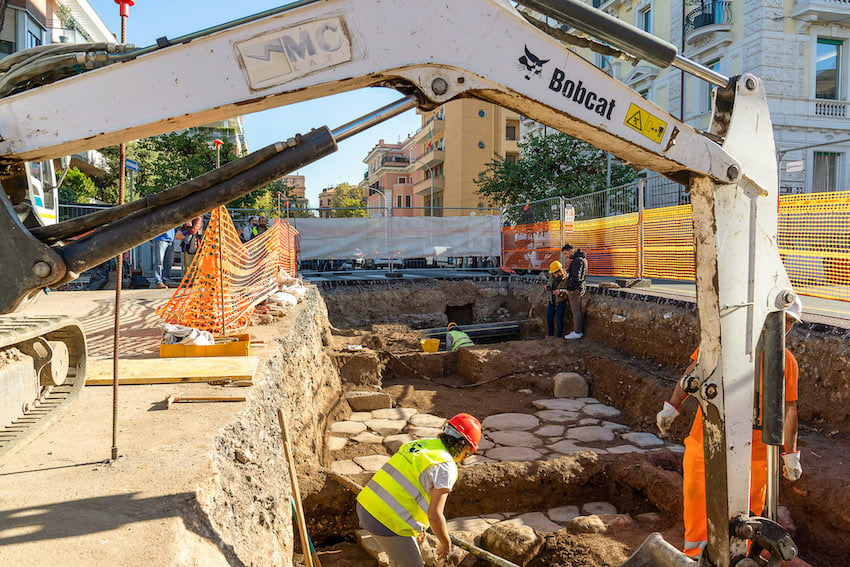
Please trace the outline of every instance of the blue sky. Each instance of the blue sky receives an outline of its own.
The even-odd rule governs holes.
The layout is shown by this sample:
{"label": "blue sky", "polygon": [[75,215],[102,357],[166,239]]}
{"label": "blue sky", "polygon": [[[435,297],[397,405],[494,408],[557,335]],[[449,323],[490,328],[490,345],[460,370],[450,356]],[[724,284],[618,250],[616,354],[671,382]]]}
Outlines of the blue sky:
{"label": "blue sky", "polygon": [[[393,90],[381,88],[369,88],[265,111],[244,116],[244,126],[250,150],[255,150],[274,142],[287,139],[297,133],[305,133],[314,127],[327,126],[332,129],[397,99],[403,95]],[[175,37],[286,4],[290,0],[136,0],[135,6],[131,7],[127,25],[127,41],[141,47],[153,44],[158,36]],[[361,161],[380,139],[394,143],[405,138],[419,127],[420,119],[412,110],[340,143],[337,152],[296,172],[306,177],[307,195],[312,207],[318,206],[318,194],[323,188],[345,182],[355,184],[361,180],[367,166]],[[120,37],[119,7],[114,0],[88,0],[110,30]]]}

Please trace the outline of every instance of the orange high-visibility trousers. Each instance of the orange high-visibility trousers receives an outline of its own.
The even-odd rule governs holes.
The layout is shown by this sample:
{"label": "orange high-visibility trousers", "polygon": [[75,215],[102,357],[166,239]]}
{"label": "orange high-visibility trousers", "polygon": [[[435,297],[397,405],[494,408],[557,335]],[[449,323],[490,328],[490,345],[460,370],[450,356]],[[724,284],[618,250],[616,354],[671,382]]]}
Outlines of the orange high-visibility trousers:
{"label": "orange high-visibility trousers", "polygon": [[[707,543],[706,496],[705,487],[705,466],[703,448],[701,443],[689,436],[685,440],[685,453],[683,458],[684,534],[684,552],[691,557],[697,557]],[[765,502],[767,473],[766,448],[762,442],[754,440],[751,467],[750,500],[750,511],[758,515],[762,514]]]}

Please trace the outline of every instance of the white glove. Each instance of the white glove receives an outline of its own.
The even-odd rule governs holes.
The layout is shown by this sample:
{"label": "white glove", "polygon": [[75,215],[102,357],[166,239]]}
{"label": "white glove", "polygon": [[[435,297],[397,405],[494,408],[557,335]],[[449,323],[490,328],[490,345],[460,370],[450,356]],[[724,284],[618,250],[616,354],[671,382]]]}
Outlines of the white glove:
{"label": "white glove", "polygon": [[656,414],[656,422],[662,436],[666,436],[668,429],[676,417],[679,416],[679,412],[675,406],[666,401],[665,400],[663,409]]}
{"label": "white glove", "polygon": [[785,478],[792,482],[798,480],[802,474],[802,469],[800,461],[800,452],[782,454],[784,464],[783,469],[783,474]]}

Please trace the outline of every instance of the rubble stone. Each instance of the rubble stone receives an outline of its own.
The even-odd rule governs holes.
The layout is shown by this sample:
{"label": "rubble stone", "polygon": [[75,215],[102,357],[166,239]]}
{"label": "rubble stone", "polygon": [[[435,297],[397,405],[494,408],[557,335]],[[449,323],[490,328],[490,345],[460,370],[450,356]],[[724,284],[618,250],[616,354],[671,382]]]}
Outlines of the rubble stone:
{"label": "rubble stone", "polygon": [[644,527],[651,529],[655,529],[661,526],[663,521],[661,517],[658,513],[652,512],[647,512],[635,516],[635,520]]}
{"label": "rubble stone", "polygon": [[600,514],[599,517],[602,520],[606,527],[606,533],[616,533],[633,529],[635,526],[635,520],[628,514]]}
{"label": "rubble stone", "polygon": [[500,430],[526,431],[536,427],[540,424],[539,419],[533,415],[518,413],[504,413],[490,416],[484,419],[481,426],[485,429]]}
{"label": "rubble stone", "polygon": [[577,373],[573,372],[562,372],[555,375],[553,379],[553,391],[555,398],[579,398],[586,397],[589,392],[588,384],[584,377]]}
{"label": "rubble stone", "polygon": [[383,392],[361,391],[350,391],[345,394],[346,399],[353,412],[365,412],[392,407],[392,399],[390,395]]}
{"label": "rubble stone", "polygon": [[575,533],[604,533],[607,529],[604,523],[599,516],[593,515],[589,515],[585,516],[580,516],[573,519],[569,522],[567,527],[570,532]]}
{"label": "rubble stone", "polygon": [[500,557],[519,565],[525,565],[536,555],[543,543],[543,539],[535,533],[531,527],[509,521],[504,521],[493,525],[480,535],[481,547]]}

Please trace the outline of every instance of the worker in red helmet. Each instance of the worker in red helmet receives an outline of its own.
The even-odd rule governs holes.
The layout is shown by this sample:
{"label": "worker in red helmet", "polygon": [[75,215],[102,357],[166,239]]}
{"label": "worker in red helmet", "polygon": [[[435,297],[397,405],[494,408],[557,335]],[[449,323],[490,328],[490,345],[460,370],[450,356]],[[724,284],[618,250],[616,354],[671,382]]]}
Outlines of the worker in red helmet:
{"label": "worker in red helmet", "polygon": [[389,556],[390,564],[399,567],[423,567],[423,561],[416,539],[430,527],[439,542],[436,551],[438,558],[446,558],[452,548],[444,514],[445,503],[458,477],[457,464],[476,450],[481,437],[481,423],[474,417],[464,412],[449,419],[438,439],[422,439],[404,444],[372,478],[357,497],[356,511],[362,528],[371,533]]}

